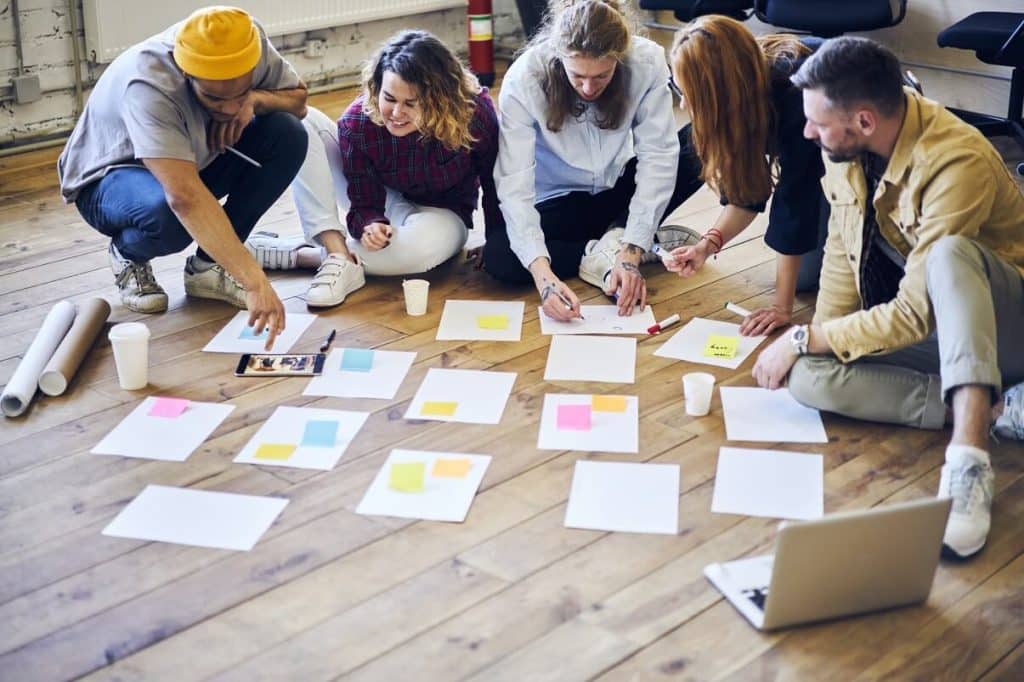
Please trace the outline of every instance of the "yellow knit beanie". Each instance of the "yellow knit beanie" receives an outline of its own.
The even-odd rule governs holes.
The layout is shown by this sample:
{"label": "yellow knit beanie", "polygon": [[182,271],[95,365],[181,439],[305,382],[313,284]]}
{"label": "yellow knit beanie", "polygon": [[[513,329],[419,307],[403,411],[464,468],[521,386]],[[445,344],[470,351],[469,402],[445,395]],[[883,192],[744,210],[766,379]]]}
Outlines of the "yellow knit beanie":
{"label": "yellow knit beanie", "polygon": [[196,10],[181,26],[176,35],[173,55],[176,63],[187,75],[208,80],[228,80],[244,75],[255,67],[261,55],[261,41],[259,32],[249,14],[241,9],[222,6],[212,6]]}

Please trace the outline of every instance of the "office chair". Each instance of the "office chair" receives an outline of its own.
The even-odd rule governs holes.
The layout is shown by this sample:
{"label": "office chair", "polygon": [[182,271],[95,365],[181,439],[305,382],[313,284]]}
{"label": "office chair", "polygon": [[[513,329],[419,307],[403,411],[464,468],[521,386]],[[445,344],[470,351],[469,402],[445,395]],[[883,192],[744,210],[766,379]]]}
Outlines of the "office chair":
{"label": "office chair", "polygon": [[[986,63],[1012,67],[1008,112],[1005,118],[957,109],[949,109],[968,123],[974,125],[987,137],[1006,135],[1014,138],[1024,147],[1024,125],[1021,120],[1024,109],[1024,13],[1006,12],[978,12],[970,15],[942,31],[937,37],[938,46],[974,50],[978,59]],[[1024,176],[1024,162],[1017,165],[1017,172]]]}
{"label": "office chair", "polygon": [[710,14],[718,14],[732,17],[741,21],[749,18],[753,4],[752,0],[639,0],[640,9],[653,11],[660,10],[672,10],[679,21],[688,22],[700,16]]}
{"label": "office chair", "polygon": [[824,2],[820,0],[754,0],[754,13],[762,22],[793,31],[804,32],[824,38],[835,37],[847,32],[868,31],[894,26],[902,21],[906,13],[907,0],[899,0],[898,11],[894,14],[890,0],[852,0]]}

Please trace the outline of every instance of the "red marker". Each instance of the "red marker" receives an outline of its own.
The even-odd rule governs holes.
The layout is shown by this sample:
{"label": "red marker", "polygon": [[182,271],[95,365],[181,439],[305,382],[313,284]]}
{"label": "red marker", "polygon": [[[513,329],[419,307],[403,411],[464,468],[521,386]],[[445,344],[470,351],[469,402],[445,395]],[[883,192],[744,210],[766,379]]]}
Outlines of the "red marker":
{"label": "red marker", "polygon": [[679,314],[673,314],[664,320],[652,326],[647,329],[648,334],[656,334],[675,323],[679,322],[680,318]]}

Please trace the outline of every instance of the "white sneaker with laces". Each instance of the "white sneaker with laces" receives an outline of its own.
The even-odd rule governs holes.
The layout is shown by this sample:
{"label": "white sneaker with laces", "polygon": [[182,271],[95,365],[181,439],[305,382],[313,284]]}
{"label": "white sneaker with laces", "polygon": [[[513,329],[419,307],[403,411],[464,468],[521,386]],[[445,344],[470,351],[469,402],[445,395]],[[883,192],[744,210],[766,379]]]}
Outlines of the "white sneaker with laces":
{"label": "white sneaker with laces", "polygon": [[298,235],[287,237],[280,237],[278,233],[266,231],[258,231],[250,234],[244,244],[246,248],[263,269],[274,270],[296,269],[299,250],[308,245],[304,236]]}
{"label": "white sneaker with laces", "polygon": [[184,273],[184,283],[185,291],[188,296],[224,301],[242,309],[247,309],[246,292],[243,286],[236,280],[220,265],[216,263],[208,263],[194,255],[187,258]]}
{"label": "white sneaker with laces", "polygon": [[327,307],[341,304],[347,295],[365,285],[365,275],[362,263],[354,262],[336,254],[330,254],[324,260],[314,276],[307,293],[306,301],[308,307]]}
{"label": "white sneaker with laces", "polygon": [[1018,384],[1005,391],[1003,398],[1003,412],[996,420],[992,429],[996,436],[1016,440],[1024,440],[1024,384]]}
{"label": "white sneaker with laces", "polygon": [[621,247],[621,240],[624,233],[624,228],[612,228],[599,239],[588,242],[579,266],[579,277],[584,281],[604,291],[605,282],[615,262],[616,257]]}
{"label": "white sneaker with laces", "polygon": [[966,558],[980,551],[985,544],[991,523],[991,508],[994,491],[994,476],[987,452],[976,447],[950,444],[946,450],[946,461],[941,470],[938,497],[952,497],[952,505],[943,540],[944,546],[959,557]]}
{"label": "white sneaker with laces", "polygon": [[168,298],[166,293],[156,280],[150,262],[136,263],[123,257],[111,241],[108,250],[110,263],[123,304],[131,311],[147,314],[165,312],[168,307]]}

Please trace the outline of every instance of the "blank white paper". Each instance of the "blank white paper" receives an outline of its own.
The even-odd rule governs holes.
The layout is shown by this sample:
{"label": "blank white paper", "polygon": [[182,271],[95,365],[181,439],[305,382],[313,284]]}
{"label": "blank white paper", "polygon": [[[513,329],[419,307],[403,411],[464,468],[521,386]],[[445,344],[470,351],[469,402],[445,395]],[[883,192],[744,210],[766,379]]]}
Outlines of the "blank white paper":
{"label": "blank white paper", "polygon": [[[250,439],[233,461],[237,463],[246,463],[267,466],[279,466],[308,469],[327,470],[333,469],[368,417],[369,412],[362,412],[286,406],[279,406]],[[337,422],[338,426],[335,442],[332,446],[302,445],[306,424],[311,421]],[[296,450],[286,459],[280,460],[254,457],[257,451],[262,444],[297,445]]]}
{"label": "blank white paper", "polygon": [[636,349],[636,338],[617,338],[619,337],[555,335],[551,341],[544,378],[545,381],[589,381],[615,383],[635,383]]}
{"label": "blank white paper", "polygon": [[[394,449],[390,454],[368,489],[356,510],[357,514],[387,516],[463,523],[491,460],[491,456],[471,454],[421,451]],[[400,492],[389,487],[391,463],[423,462],[425,466],[424,490],[416,493]],[[438,477],[430,476],[435,459],[470,459],[473,466],[464,478]]]}
{"label": "blank white paper", "polygon": [[288,353],[315,319],[316,315],[287,311],[286,316],[286,329],[276,337],[274,345],[270,351],[265,350],[265,339],[239,338],[244,328],[248,326],[249,311],[240,311],[228,323],[202,350],[208,352],[241,354],[248,353]]}
{"label": "blank white paper", "polygon": [[184,412],[174,418],[148,416],[149,411],[157,401],[157,397],[147,397],[90,451],[94,455],[115,455],[138,458],[171,461],[185,461],[210,435],[234,409],[234,405],[202,402],[191,402]]}
{"label": "blank white paper", "polygon": [[633,453],[638,453],[638,397],[626,395],[626,412],[591,411],[591,427],[589,431],[559,429],[557,423],[558,405],[568,405],[591,404],[592,396],[576,394],[545,394],[537,445],[538,449]]}
{"label": "blank white paper", "polygon": [[267,530],[288,503],[288,499],[149,485],[102,531],[103,535],[212,548],[249,551]]}
{"label": "blank white paper", "polygon": [[[436,335],[436,340],[476,340],[499,341],[520,341],[525,304],[521,301],[459,300],[447,300],[442,315]],[[508,317],[508,325],[506,329],[481,329],[478,324],[478,317],[501,315]]]}
{"label": "blank white paper", "polygon": [[678,533],[679,465],[588,461],[581,460],[576,463],[565,520],[566,527],[599,530],[644,533],[673,534]]}
{"label": "blank white paper", "polygon": [[[765,336],[745,337],[740,335],[738,324],[700,318],[694,318],[654,352],[656,356],[672,358],[694,363],[707,364],[732,369],[738,368],[767,337]],[[704,356],[704,350],[711,335],[734,337],[738,337],[739,341],[736,356],[730,359]]]}
{"label": "blank white paper", "polygon": [[303,395],[351,398],[393,399],[418,354],[414,352],[385,351],[373,350],[373,366],[368,372],[341,370],[341,364],[345,348],[337,348],[332,350],[326,359],[322,375],[312,378],[304,390]]}
{"label": "blank white paper", "polygon": [[[431,368],[424,379],[411,402],[404,417],[408,419],[490,424],[499,423],[516,378],[516,373],[487,371]],[[425,402],[458,403],[454,415],[422,415]]]}
{"label": "blank white paper", "polygon": [[748,387],[724,387],[720,388],[725,421],[727,440],[736,441],[813,443],[827,443],[828,440],[819,411],[799,404],[786,388],[774,390]]}
{"label": "blank white paper", "polygon": [[823,455],[789,452],[721,447],[719,455],[711,509],[713,512],[786,519],[816,519],[823,516]]}
{"label": "blank white paper", "polygon": [[546,315],[542,308],[538,307],[538,314],[541,324],[541,333],[549,335],[556,334],[642,334],[646,335],[649,328],[657,323],[650,305],[641,310],[634,309],[632,316],[619,316],[617,305],[584,305],[580,307],[580,312],[584,319],[577,318],[569,321],[558,321]]}

